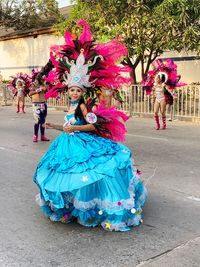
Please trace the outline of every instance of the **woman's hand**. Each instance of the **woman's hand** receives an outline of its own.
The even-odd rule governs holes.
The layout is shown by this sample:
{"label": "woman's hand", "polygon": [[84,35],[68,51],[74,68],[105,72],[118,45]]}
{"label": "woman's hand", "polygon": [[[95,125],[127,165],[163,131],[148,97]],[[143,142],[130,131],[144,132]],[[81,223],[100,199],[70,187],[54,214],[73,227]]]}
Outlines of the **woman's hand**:
{"label": "woman's hand", "polygon": [[73,125],[70,125],[63,127],[63,131],[67,133],[73,133],[75,130],[75,126]]}
{"label": "woman's hand", "polygon": [[40,93],[42,90],[43,89],[40,88],[36,89],[36,93]]}
{"label": "woman's hand", "polygon": [[179,96],[175,93],[172,93],[172,95],[173,99],[177,99],[178,97]]}
{"label": "woman's hand", "polygon": [[54,124],[50,123],[47,122],[42,125],[44,128],[50,129],[53,129],[53,125]]}

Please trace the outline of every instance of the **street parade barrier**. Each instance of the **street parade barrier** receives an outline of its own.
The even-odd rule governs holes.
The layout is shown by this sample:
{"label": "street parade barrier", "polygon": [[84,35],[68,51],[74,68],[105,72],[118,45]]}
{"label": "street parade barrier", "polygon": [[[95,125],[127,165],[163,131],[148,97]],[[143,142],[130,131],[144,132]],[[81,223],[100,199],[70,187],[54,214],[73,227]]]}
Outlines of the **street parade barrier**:
{"label": "street parade barrier", "polygon": [[[175,91],[176,97],[174,98],[173,105],[167,107],[167,116],[172,120],[176,119],[185,120],[200,121],[200,85],[189,85],[187,86],[181,87]],[[128,112],[132,115],[153,115],[153,110],[154,96],[147,96],[143,90],[141,85],[133,85],[132,87],[122,91],[124,99],[124,104],[122,105],[122,109]]]}
{"label": "street parade barrier", "polygon": [[[175,91],[176,95],[173,105],[167,107],[167,115],[169,119],[173,120],[177,119],[184,120],[189,120],[195,122],[200,121],[200,85],[189,85],[187,86],[181,87]],[[154,96],[147,96],[143,90],[141,85],[132,85],[132,86],[124,88],[120,90],[123,102],[120,109],[132,116],[153,116],[153,108]],[[11,92],[7,88],[7,84],[2,84],[0,88],[0,103],[2,106],[11,105],[15,105],[16,100],[13,96]],[[67,110],[68,104],[68,100],[67,96],[64,92],[59,99],[48,99],[48,107]],[[31,98],[26,96],[26,104],[27,106],[31,105]]]}

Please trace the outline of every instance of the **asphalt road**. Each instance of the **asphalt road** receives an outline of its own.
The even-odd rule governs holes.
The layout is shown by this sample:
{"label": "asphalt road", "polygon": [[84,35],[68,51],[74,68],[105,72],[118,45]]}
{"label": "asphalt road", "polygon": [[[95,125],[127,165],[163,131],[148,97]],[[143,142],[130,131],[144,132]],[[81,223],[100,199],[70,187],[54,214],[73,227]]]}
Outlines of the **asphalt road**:
{"label": "asphalt road", "polygon": [[[70,224],[53,223],[42,215],[34,199],[38,190],[32,179],[37,163],[50,144],[46,142],[32,143],[33,119],[31,109],[27,109],[27,114],[16,114],[14,107],[0,107],[0,239],[0,267],[8,266],[37,267],[81,267],[111,266],[118,267],[137,267],[141,266],[150,267],[200,267],[200,125],[174,121],[168,122],[168,130],[155,131],[153,119],[143,119],[135,117],[129,120],[127,124],[129,132],[127,136],[126,144],[132,149],[135,162],[142,172],[144,181],[147,187],[149,195],[145,206],[143,215],[144,223],[128,232],[108,232],[99,227],[92,229],[81,226],[74,222]],[[49,110],[47,121],[63,122],[64,112]],[[48,130],[47,134],[52,141],[61,132],[54,130]]]}

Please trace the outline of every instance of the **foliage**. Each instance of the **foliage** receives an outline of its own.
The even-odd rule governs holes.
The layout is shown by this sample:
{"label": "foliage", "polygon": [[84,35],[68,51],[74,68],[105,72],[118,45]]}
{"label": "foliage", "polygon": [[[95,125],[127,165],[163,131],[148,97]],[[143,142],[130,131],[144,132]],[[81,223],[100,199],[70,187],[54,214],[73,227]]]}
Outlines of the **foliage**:
{"label": "foliage", "polygon": [[62,18],[59,12],[57,1],[53,0],[20,0],[22,1],[14,0],[1,0],[0,5],[0,26],[12,27],[18,30],[37,28],[48,26],[52,26],[54,23],[58,23]]}
{"label": "foliage", "polygon": [[136,83],[135,68],[141,63],[141,72],[142,78],[148,71],[151,63],[165,50],[191,50],[199,52],[199,41],[200,25],[199,21],[200,13],[200,0],[111,0],[89,0],[79,1],[71,1],[72,4],[75,4],[71,12],[69,19],[65,22],[58,24],[57,28],[59,33],[63,34],[66,28],[75,32],[75,24],[78,19],[83,18],[87,20],[90,24],[95,36],[98,41],[105,41],[113,38],[117,38],[125,43],[129,51],[129,55],[123,63],[132,67],[134,80]]}
{"label": "foliage", "polygon": [[13,0],[2,0],[0,3],[0,26],[9,26],[11,20],[13,24],[16,23],[16,19],[17,17],[16,15],[20,13],[18,6],[17,0],[11,1]]}

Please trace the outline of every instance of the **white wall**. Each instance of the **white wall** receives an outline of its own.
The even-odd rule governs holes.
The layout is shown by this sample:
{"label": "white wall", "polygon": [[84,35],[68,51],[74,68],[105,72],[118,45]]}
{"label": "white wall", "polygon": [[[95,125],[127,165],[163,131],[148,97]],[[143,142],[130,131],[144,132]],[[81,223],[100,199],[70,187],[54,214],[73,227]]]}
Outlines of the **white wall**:
{"label": "white wall", "polygon": [[[189,83],[196,82],[200,82],[200,60],[192,60],[188,61],[175,61],[175,64],[176,62],[178,72],[181,76],[181,80],[189,84]],[[168,51],[170,52],[166,52],[160,57],[163,58],[179,57],[180,58],[192,56],[197,56],[197,54],[190,52],[184,52],[178,53],[174,51]]]}
{"label": "white wall", "polygon": [[27,73],[31,73],[31,66],[42,66],[46,64],[49,58],[49,49],[51,45],[56,44],[61,44],[64,42],[62,38],[57,37],[51,34],[44,34],[42,35],[38,35],[37,38],[31,37],[27,37],[15,39],[0,41],[0,69],[4,79],[9,79],[9,76],[14,75],[19,72]]}

